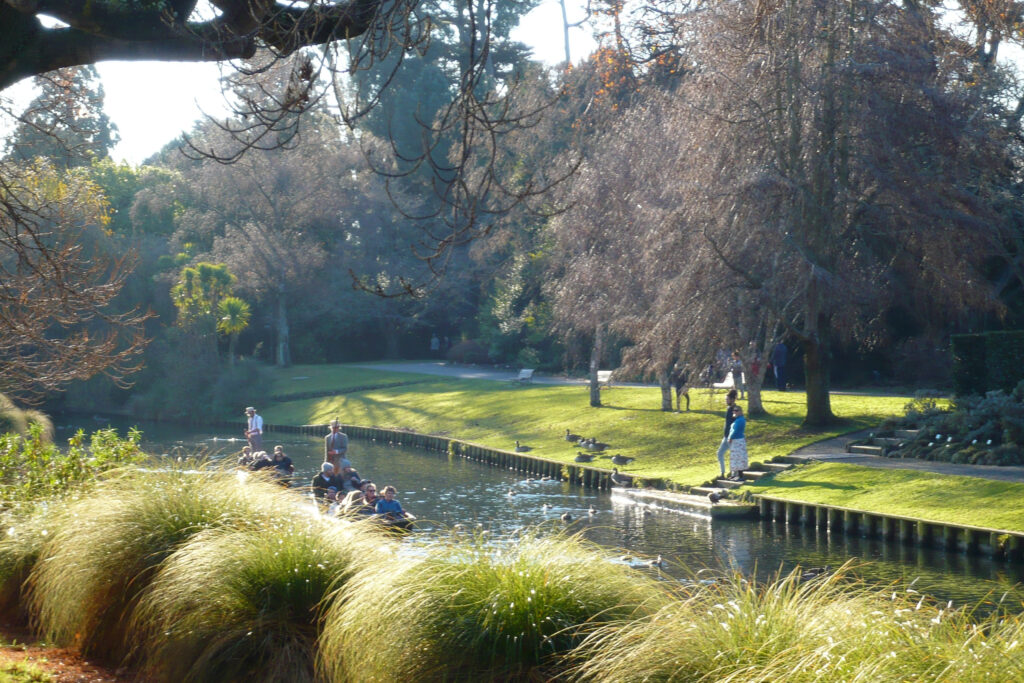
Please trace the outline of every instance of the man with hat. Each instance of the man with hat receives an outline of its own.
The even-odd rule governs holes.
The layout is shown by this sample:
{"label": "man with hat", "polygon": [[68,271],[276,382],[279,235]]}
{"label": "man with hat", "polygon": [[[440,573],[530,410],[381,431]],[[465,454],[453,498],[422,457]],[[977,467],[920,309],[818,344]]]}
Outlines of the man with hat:
{"label": "man with hat", "polygon": [[341,461],[345,459],[348,446],[348,438],[346,434],[340,430],[340,423],[337,419],[333,419],[330,424],[331,431],[325,436],[325,461],[333,464],[335,473],[340,473],[340,469]]}
{"label": "man with hat", "polygon": [[250,406],[245,409],[247,417],[247,427],[245,431],[245,435],[253,452],[263,451],[262,444],[263,420],[256,412],[255,408]]}

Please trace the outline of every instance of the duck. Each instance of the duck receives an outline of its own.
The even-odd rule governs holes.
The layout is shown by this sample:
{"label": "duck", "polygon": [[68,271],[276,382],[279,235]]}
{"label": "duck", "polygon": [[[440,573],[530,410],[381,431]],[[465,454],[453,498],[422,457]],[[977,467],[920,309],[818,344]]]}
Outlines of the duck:
{"label": "duck", "polygon": [[829,574],[831,572],[831,568],[828,564],[823,567],[811,567],[803,570],[800,577],[802,581],[806,581]]}
{"label": "duck", "polygon": [[580,446],[588,450],[603,451],[609,447],[607,443],[598,441],[596,438],[590,437],[579,442]]}
{"label": "duck", "polygon": [[632,480],[630,477],[620,474],[617,468],[613,467],[613,471],[609,478],[613,486],[628,487],[632,484]]}
{"label": "duck", "polygon": [[711,504],[713,505],[719,502],[722,498],[722,493],[715,491],[708,493],[708,498]]}
{"label": "duck", "polygon": [[564,512],[560,517],[561,521],[566,523],[571,522],[573,518],[570,512]]}
{"label": "duck", "polygon": [[595,457],[593,454],[586,454],[578,451],[575,458],[575,462],[584,463],[588,463],[593,461]]}
{"label": "duck", "polygon": [[519,440],[516,440],[514,448],[515,452],[527,452],[531,450],[531,447],[523,445],[521,445]]}
{"label": "duck", "polygon": [[567,442],[576,443],[582,439],[581,435],[571,433],[570,429],[567,428],[564,438]]}
{"label": "duck", "polygon": [[545,502],[545,503],[542,504],[542,508],[543,510],[547,510],[551,508],[551,506],[550,504]]}
{"label": "duck", "polygon": [[513,489],[509,489],[508,494],[506,494],[510,497],[517,495],[517,492]]}
{"label": "duck", "polygon": [[635,460],[635,458],[626,456],[622,456],[621,454],[617,454],[610,457],[613,464],[620,465],[625,465]]}
{"label": "duck", "polygon": [[588,510],[588,515],[592,516],[596,514],[597,514],[597,512],[596,508],[592,505],[591,505]]}

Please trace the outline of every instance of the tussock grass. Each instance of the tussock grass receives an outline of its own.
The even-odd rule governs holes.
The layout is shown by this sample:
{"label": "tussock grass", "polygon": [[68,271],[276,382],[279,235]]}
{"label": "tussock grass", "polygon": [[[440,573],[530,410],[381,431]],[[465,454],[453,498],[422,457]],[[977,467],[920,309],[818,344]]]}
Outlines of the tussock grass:
{"label": "tussock grass", "polygon": [[138,597],[152,579],[161,562],[197,533],[214,528],[251,528],[309,516],[298,497],[259,477],[242,478],[212,469],[195,472],[127,470],[101,483],[80,499],[52,509],[52,532],[48,535],[29,580],[29,601],[37,626],[49,641],[79,647],[84,654],[120,662],[130,653],[134,637],[128,628]]}
{"label": "tussock grass", "polygon": [[21,623],[27,623],[30,616],[24,596],[23,587],[39,557],[51,526],[48,520],[45,508],[37,508],[30,512],[8,513],[2,520],[3,524],[0,528],[0,614]]}
{"label": "tussock grass", "polygon": [[485,545],[482,540],[459,542],[434,550],[424,559],[389,558],[362,572],[351,581],[345,596],[328,611],[322,633],[319,661],[324,678],[335,681],[426,680],[500,680],[549,679],[562,666],[558,656],[574,647],[590,629],[607,620],[631,618],[651,612],[666,599],[660,586],[626,567],[607,562],[604,553],[574,536],[526,537],[515,547],[499,549]]}
{"label": "tussock grass", "polygon": [[250,681],[296,683],[314,680],[314,654],[320,617],[359,565],[368,562],[381,539],[357,524],[311,518],[304,525],[274,524],[258,529],[212,529],[199,533],[181,547],[164,564],[137,608],[133,630],[141,634],[144,669],[153,680],[180,681]]}
{"label": "tussock grass", "polygon": [[854,682],[919,680],[932,681],[1021,680],[1024,675],[1023,629],[1019,618],[996,615],[978,624],[967,610],[932,604],[906,589],[886,594],[852,579],[848,564],[833,575],[801,582],[799,570],[761,586],[735,576],[714,585],[699,587],[666,606],[653,616],[606,625],[594,631],[572,655],[578,661],[572,680],[625,683],[633,681],[785,681],[795,683],[818,681]]}

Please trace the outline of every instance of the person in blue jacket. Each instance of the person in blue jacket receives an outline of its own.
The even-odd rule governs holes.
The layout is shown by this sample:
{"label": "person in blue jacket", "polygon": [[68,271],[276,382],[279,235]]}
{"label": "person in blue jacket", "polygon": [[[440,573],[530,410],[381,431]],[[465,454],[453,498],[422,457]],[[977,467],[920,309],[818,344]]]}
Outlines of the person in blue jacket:
{"label": "person in blue jacket", "polygon": [[383,490],[384,497],[378,500],[375,507],[376,514],[392,520],[403,519],[406,515],[399,502],[394,498],[397,492],[395,487],[388,485]]}
{"label": "person in blue jacket", "polygon": [[748,458],[745,434],[746,419],[743,414],[743,410],[740,405],[734,405],[732,410],[734,418],[731,425],[728,438],[729,443],[730,465],[733,480],[742,481],[743,472],[748,466]]}

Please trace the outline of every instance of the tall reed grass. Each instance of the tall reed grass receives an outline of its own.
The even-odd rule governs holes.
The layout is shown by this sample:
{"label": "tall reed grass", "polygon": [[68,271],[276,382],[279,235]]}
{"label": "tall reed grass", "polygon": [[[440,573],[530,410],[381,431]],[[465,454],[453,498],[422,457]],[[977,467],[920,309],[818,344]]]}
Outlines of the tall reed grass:
{"label": "tall reed grass", "polygon": [[823,682],[1024,680],[1024,639],[1019,618],[996,615],[979,624],[968,612],[930,603],[911,591],[895,591],[886,595],[851,578],[849,565],[830,576],[802,582],[799,571],[760,586],[737,576],[683,595],[650,617],[624,620],[598,628],[571,654],[578,662],[572,673],[575,681],[628,683],[632,681]]}
{"label": "tall reed grass", "polygon": [[574,647],[590,629],[606,620],[634,618],[651,612],[666,599],[660,586],[626,567],[607,562],[604,553],[574,536],[526,537],[516,546],[499,550],[480,541],[460,542],[434,550],[424,559],[386,558],[354,576],[343,597],[326,613],[318,660],[325,679],[336,681],[437,680],[487,681],[532,678],[544,679],[556,675],[561,664],[558,656]]}
{"label": "tall reed grass", "polygon": [[175,470],[151,471],[132,469],[99,483],[90,493],[62,507],[51,506],[52,533],[47,536],[29,580],[29,601],[38,626],[48,639],[63,645],[77,645],[85,654],[119,662],[129,654],[135,637],[128,627],[139,595],[147,587],[161,563],[183,543],[204,530],[223,528],[256,528],[275,523],[282,525],[308,517],[308,510],[297,496],[268,481],[253,476],[243,480],[231,474],[212,470],[189,473]]}
{"label": "tall reed grass", "polygon": [[28,623],[30,615],[23,593],[23,587],[39,557],[44,543],[51,529],[45,508],[37,508],[30,511],[11,512],[3,517],[3,525],[0,529],[0,615],[21,623]]}
{"label": "tall reed grass", "polygon": [[203,531],[187,542],[166,561],[137,608],[133,631],[141,635],[143,668],[149,678],[164,681],[247,681],[301,683],[314,680],[314,654],[321,615],[360,565],[369,561],[382,540],[357,524],[311,518],[304,525],[272,525],[253,530],[222,529]]}

